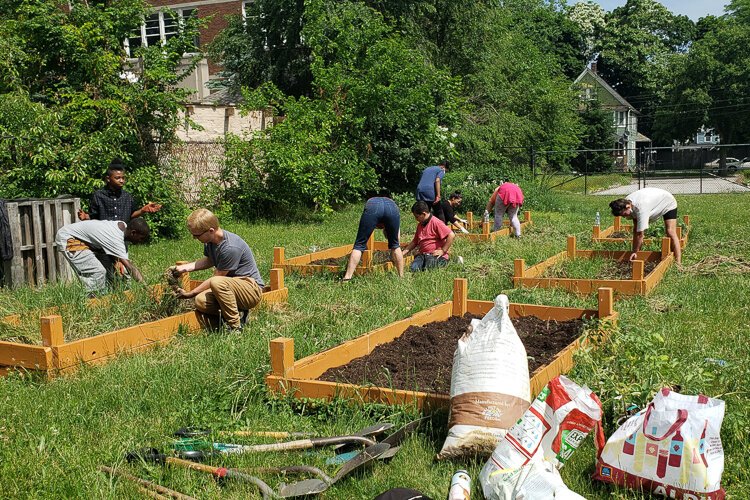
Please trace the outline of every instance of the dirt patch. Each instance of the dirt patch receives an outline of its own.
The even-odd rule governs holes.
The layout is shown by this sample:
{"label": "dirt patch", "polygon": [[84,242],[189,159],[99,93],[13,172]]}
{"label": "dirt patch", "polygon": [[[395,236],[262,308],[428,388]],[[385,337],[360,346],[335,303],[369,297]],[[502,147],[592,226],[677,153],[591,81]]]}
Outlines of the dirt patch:
{"label": "dirt patch", "polygon": [[[378,346],[369,355],[355,359],[346,365],[330,369],[320,376],[320,380],[400,389],[442,393],[449,393],[454,353],[459,339],[465,332],[474,316],[467,313],[463,318],[452,317],[444,321],[429,323],[423,326],[411,326],[398,338],[389,343]],[[580,336],[583,329],[583,320],[573,320],[562,322],[541,320],[535,317],[522,317],[512,321],[527,351],[530,374],[538,367],[548,363],[556,354]]]}
{"label": "dirt patch", "polygon": [[[628,261],[621,261],[604,258],[597,258],[593,259],[583,259],[567,260],[557,263],[546,270],[542,276],[546,278],[587,279],[626,280],[632,280],[632,263]],[[649,275],[658,264],[656,261],[646,261],[644,264],[644,276]]]}
{"label": "dirt patch", "polygon": [[[332,258],[322,259],[310,262],[310,265],[320,265],[344,267],[348,264],[349,254],[338,258]],[[373,252],[372,259],[372,264],[376,265],[383,264],[391,261],[390,251],[379,250]]]}
{"label": "dirt patch", "polygon": [[631,238],[632,240],[632,233],[628,232],[621,231],[619,232],[615,232],[609,235],[608,238]]}

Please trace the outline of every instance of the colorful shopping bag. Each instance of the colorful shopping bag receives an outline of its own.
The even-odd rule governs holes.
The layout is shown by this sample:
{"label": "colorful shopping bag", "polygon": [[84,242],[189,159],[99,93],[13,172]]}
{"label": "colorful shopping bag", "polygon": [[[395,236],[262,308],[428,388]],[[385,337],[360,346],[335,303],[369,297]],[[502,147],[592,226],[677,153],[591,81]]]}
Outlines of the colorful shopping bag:
{"label": "colorful shopping bag", "polygon": [[681,395],[666,388],[659,391],[646,409],[629,418],[609,439],[604,446],[600,447],[595,479],[636,489],[641,489],[670,498],[685,499],[723,499],[725,494],[720,484],[724,466],[724,454],[720,437],[720,430],[726,406],[722,400],[701,396]]}

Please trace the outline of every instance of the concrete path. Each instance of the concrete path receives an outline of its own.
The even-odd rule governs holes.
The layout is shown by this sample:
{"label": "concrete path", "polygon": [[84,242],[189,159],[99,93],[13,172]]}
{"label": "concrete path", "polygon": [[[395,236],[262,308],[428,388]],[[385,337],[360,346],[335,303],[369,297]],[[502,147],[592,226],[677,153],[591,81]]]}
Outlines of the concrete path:
{"label": "concrete path", "polygon": [[[750,193],[750,187],[746,187],[721,178],[703,178],[701,187],[701,180],[698,178],[657,178],[646,180],[646,187],[657,187],[675,194],[697,194],[701,193],[705,194],[718,193],[743,192]],[[607,196],[618,195],[627,195],[639,189],[638,181],[636,180],[630,184],[592,193],[590,194]]]}

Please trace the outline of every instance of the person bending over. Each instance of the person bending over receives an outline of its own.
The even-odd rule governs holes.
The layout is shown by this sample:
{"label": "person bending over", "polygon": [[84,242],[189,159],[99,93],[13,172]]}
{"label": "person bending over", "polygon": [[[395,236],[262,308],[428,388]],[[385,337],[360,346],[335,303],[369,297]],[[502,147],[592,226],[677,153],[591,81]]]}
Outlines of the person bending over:
{"label": "person bending over", "polygon": [[399,276],[403,278],[404,268],[402,251],[400,247],[400,212],[395,202],[390,197],[372,197],[367,200],[364,210],[360,218],[358,231],[342,282],[347,282],[351,279],[361,259],[362,253],[366,248],[367,242],[375,228],[382,229],[388,241],[388,247],[391,253],[391,259],[396,267]]}
{"label": "person bending over", "polygon": [[449,227],[452,225],[464,233],[470,232],[462,225],[466,223],[466,220],[456,217],[454,210],[460,206],[462,202],[462,196],[460,191],[456,191],[449,195],[448,200],[443,199],[439,200],[442,208],[442,215],[435,215]]}
{"label": "person bending over", "polygon": [[260,303],[264,284],[258,270],[254,256],[248,245],[242,238],[235,234],[220,228],[218,218],[208,209],[198,209],[188,216],[187,225],[192,237],[202,243],[204,248],[204,257],[196,261],[176,266],[175,271],[176,275],[199,270],[214,268],[214,275],[189,292],[179,287],[175,292],[178,298],[194,298],[202,325],[215,327],[219,325],[219,319],[223,319],[229,329],[236,332],[242,329],[240,311],[250,310]]}
{"label": "person bending over", "polygon": [[613,216],[621,216],[634,221],[633,233],[632,250],[629,260],[635,260],[642,246],[644,238],[644,231],[649,228],[649,223],[659,217],[663,218],[666,233],[670,240],[677,264],[681,266],[681,245],[676,231],[677,223],[677,202],[672,194],[660,188],[647,187],[636,191],[626,197],[612,201],[609,205]]}
{"label": "person bending over", "polygon": [[444,176],[449,164],[448,160],[443,160],[438,165],[427,167],[422,173],[416,192],[416,201],[425,201],[433,214],[442,219],[441,190],[441,180]]}
{"label": "person bending over", "polygon": [[410,267],[410,271],[414,272],[447,265],[449,257],[449,251],[455,237],[454,233],[441,221],[436,217],[430,214],[428,205],[423,201],[418,201],[412,207],[412,212],[417,222],[417,227],[413,240],[404,248],[403,255],[406,256],[415,249],[418,251]]}
{"label": "person bending over", "polygon": [[90,296],[100,293],[114,280],[116,264],[122,265],[136,281],[143,282],[142,275],[129,259],[126,242],[139,243],[147,240],[150,232],[147,223],[141,218],[133,218],[127,223],[120,221],[110,221],[88,220],[64,226],[57,231],[55,242],[58,251],[61,251],[86,289]]}
{"label": "person bending over", "polygon": [[485,214],[487,216],[494,206],[494,219],[493,232],[502,228],[503,215],[507,213],[515,238],[520,238],[521,234],[520,222],[518,218],[518,213],[520,208],[524,201],[524,195],[519,185],[509,182],[503,180],[493,193],[488,202],[486,207]]}

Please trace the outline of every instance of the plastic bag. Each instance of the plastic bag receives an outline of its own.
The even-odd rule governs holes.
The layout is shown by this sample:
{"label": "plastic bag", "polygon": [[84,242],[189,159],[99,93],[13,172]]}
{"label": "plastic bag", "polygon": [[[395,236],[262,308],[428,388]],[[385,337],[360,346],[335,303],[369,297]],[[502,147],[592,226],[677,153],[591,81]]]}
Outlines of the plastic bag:
{"label": "plastic bag", "polygon": [[549,382],[524,414],[500,442],[481,472],[479,477],[486,499],[523,498],[581,498],[564,486],[557,470],[562,467],[592,430],[600,424],[602,416],[601,404],[597,396],[586,387],[581,387],[562,375]]}
{"label": "plastic bag", "polygon": [[722,400],[701,396],[681,395],[666,388],[655,395],[648,407],[628,419],[609,439],[600,451],[594,479],[636,489],[642,489],[671,498],[696,499],[722,499],[726,495],[720,484],[724,466],[724,454],[720,436],[720,430],[724,415],[725,406]]}
{"label": "plastic bag", "polygon": [[437,458],[442,459],[471,454],[489,455],[508,429],[528,407],[530,398],[528,363],[525,349],[509,317],[509,302],[507,296],[499,294],[494,301],[495,305],[481,320],[473,320],[470,332],[459,340],[454,356],[451,384],[451,404],[448,436]]}

